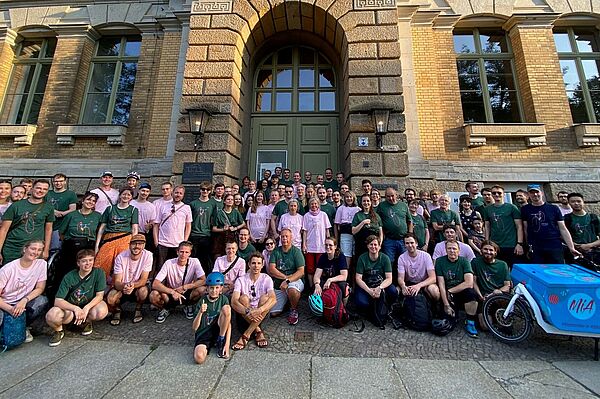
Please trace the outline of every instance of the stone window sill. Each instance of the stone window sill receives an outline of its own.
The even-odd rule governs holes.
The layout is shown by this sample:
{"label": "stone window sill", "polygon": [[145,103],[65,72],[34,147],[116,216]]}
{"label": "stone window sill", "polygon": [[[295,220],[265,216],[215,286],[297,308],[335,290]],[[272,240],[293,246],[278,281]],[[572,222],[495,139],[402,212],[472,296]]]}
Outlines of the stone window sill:
{"label": "stone window sill", "polygon": [[75,145],[75,137],[87,137],[85,138],[106,137],[108,145],[123,145],[126,133],[127,126],[121,125],[62,125],[58,127],[56,135],[57,137],[57,144],[64,145]]}
{"label": "stone window sill", "polygon": [[487,145],[487,138],[524,138],[527,146],[529,147],[542,146],[546,145],[546,132],[545,125],[540,123],[489,124],[480,123],[464,124],[464,129],[468,146],[474,147]]}
{"label": "stone window sill", "polygon": [[586,123],[581,124],[575,124],[574,128],[577,141],[579,147],[587,147],[596,146],[600,145],[600,124]]}
{"label": "stone window sill", "polygon": [[33,137],[37,129],[36,125],[29,124],[27,125],[0,125],[0,137],[14,137],[14,145],[31,145]]}

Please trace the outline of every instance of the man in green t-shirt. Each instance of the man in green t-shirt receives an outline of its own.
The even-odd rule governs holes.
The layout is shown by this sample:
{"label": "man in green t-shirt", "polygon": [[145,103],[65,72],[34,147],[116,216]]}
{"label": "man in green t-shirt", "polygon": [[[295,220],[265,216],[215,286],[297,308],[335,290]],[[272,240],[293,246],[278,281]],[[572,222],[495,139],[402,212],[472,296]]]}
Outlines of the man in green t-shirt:
{"label": "man in green t-shirt", "polygon": [[484,204],[484,200],[483,197],[479,195],[479,187],[478,183],[469,181],[465,185],[465,189],[468,193],[469,197],[471,200],[472,209],[474,209],[478,208]]}
{"label": "man in green t-shirt", "polygon": [[458,214],[449,208],[450,202],[450,198],[447,194],[439,195],[438,203],[440,208],[432,210],[430,219],[434,232],[435,243],[439,243],[445,240],[443,233],[444,227],[446,225],[453,225],[457,227],[457,233],[460,241],[463,241],[462,232],[460,228],[461,224],[460,219]]}
{"label": "man in green t-shirt", "polygon": [[573,212],[564,216],[565,224],[571,235],[576,248],[587,255],[593,257],[593,262],[598,262],[600,252],[598,249],[600,246],[600,222],[597,214],[586,212],[585,207],[584,198],[582,194],[578,193],[569,193],[568,200]]}
{"label": "man in green t-shirt", "polygon": [[478,333],[475,323],[478,305],[477,299],[477,295],[473,287],[473,273],[469,261],[465,258],[459,256],[459,246],[457,241],[445,241],[447,255],[436,259],[435,264],[435,270],[437,278],[437,282],[444,307],[444,312],[451,317],[456,317],[456,309],[463,303],[467,318],[465,328],[469,336],[476,338]]}
{"label": "man in green t-shirt", "polygon": [[[381,218],[384,236],[384,240],[382,244],[382,252],[388,256],[391,262],[395,264],[399,256],[406,251],[403,238],[409,232],[413,232],[412,218],[410,212],[406,203],[399,201],[397,191],[391,187],[387,187],[385,194],[386,200],[379,203],[376,211]],[[398,272],[394,270],[394,279],[397,279],[396,273]]]}
{"label": "man in green t-shirt", "polygon": [[284,189],[284,195],[283,199],[279,200],[273,208],[272,213],[270,225],[271,232],[276,240],[279,236],[277,232],[277,226],[279,225],[279,221],[282,215],[288,212],[288,206],[289,202],[293,199],[294,191],[292,186],[286,187]]}
{"label": "man in green t-shirt", "polygon": [[53,190],[48,192],[45,199],[54,209],[54,214],[56,219],[53,225],[53,229],[52,238],[50,246],[50,250],[60,249],[62,244],[60,238],[59,231],[67,214],[75,211],[78,200],[75,192],[67,189],[67,177],[62,173],[57,173],[52,177]]}
{"label": "man in green t-shirt", "polygon": [[83,326],[81,334],[85,336],[90,335],[93,331],[92,322],[104,319],[108,313],[107,304],[103,301],[104,291],[106,287],[106,280],[102,269],[94,268],[94,250],[86,249],[80,251],[77,255],[78,270],[74,270],[65,275],[56,294],[55,305],[46,315],[46,322],[55,331],[49,343],[50,347],[59,346],[64,336],[63,326],[72,323],[76,326]]}
{"label": "man in green t-shirt", "polygon": [[[327,201],[327,190],[321,186],[317,191],[317,197],[319,201],[320,209],[322,211],[327,215],[331,225],[334,226],[336,212],[336,208],[332,204]],[[333,235],[333,227],[330,230],[330,234]]]}
{"label": "man in green t-shirt", "polygon": [[22,253],[22,249],[27,242],[33,240],[44,240],[44,249],[42,255],[43,259],[48,259],[54,219],[54,208],[43,199],[48,192],[50,184],[47,180],[41,179],[35,181],[28,198],[14,203],[8,208],[2,217],[2,223],[0,227],[0,263],[5,264],[20,257]]}
{"label": "man in green t-shirt", "polygon": [[296,247],[292,245],[292,230],[285,228],[280,232],[281,246],[272,251],[269,261],[268,274],[273,278],[276,297],[277,302],[271,310],[271,315],[275,316],[280,314],[289,299],[290,305],[290,313],[287,320],[290,325],[294,325],[298,323],[298,313],[297,309],[301,294],[304,288],[304,284],[302,279],[304,275],[305,261],[301,251]]}
{"label": "man in green t-shirt", "polygon": [[498,257],[506,262],[511,268],[514,263],[518,263],[524,252],[523,247],[523,225],[520,212],[516,206],[504,202],[504,188],[498,185],[496,185],[491,188],[492,195],[495,201],[494,204],[482,208],[482,213],[485,224],[485,233],[486,239],[495,242],[499,247]]}
{"label": "man in green t-shirt", "polygon": [[213,263],[211,255],[212,251],[212,244],[211,235],[212,227],[217,211],[217,205],[214,199],[209,196],[212,190],[212,183],[205,181],[200,184],[200,197],[189,204],[192,214],[192,218],[191,231],[189,239],[193,244],[193,250],[192,257],[199,258],[206,275],[212,271]]}
{"label": "man in green t-shirt", "polygon": [[192,327],[195,333],[195,338],[194,359],[197,364],[203,364],[210,350],[211,346],[216,345],[217,349],[217,356],[221,358],[229,358],[229,344],[231,332],[231,308],[229,304],[229,299],[222,292],[225,279],[222,273],[217,272],[213,272],[208,275],[206,280],[207,290],[207,294],[201,297],[196,306],[196,316],[193,322]]}
{"label": "man in green t-shirt", "polygon": [[480,301],[482,301],[491,295],[496,294],[509,293],[511,286],[511,281],[509,269],[507,263],[496,258],[499,248],[497,244],[486,239],[482,244],[482,256],[476,258],[471,261],[471,266],[474,276],[474,288],[478,296]]}

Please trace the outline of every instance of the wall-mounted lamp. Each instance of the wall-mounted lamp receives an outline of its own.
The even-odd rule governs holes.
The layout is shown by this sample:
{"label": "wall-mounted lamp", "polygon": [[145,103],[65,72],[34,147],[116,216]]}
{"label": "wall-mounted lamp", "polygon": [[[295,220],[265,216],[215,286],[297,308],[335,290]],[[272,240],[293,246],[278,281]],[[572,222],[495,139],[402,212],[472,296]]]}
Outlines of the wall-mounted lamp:
{"label": "wall-mounted lamp", "polygon": [[388,129],[388,125],[390,110],[388,109],[372,109],[372,118],[374,126],[376,138],[376,145],[379,150],[383,149],[383,140],[382,142],[383,135],[387,134]]}
{"label": "wall-mounted lamp", "polygon": [[194,148],[196,150],[202,148],[204,132],[208,121],[211,115],[207,110],[203,109],[188,109],[188,115],[191,133],[195,135],[195,139]]}

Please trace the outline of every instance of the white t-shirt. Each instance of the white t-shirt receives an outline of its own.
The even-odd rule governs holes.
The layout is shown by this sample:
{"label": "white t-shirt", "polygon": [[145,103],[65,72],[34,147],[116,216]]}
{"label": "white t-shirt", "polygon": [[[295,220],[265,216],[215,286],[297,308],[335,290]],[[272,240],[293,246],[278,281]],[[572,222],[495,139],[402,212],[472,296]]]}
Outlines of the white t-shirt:
{"label": "white t-shirt", "polygon": [[156,217],[156,208],[154,204],[148,201],[140,202],[133,200],[129,203],[133,206],[138,209],[139,219],[138,224],[140,233],[147,233],[151,231],[152,225],[148,229],[147,227],[150,223],[150,225],[155,221]]}
{"label": "white t-shirt", "polygon": [[430,270],[435,270],[432,258],[427,252],[421,250],[417,250],[417,256],[411,257],[407,251],[399,256],[397,264],[398,273],[404,273],[404,280],[407,282],[416,284],[426,280],[428,276],[427,272]]}
{"label": "white t-shirt", "polygon": [[327,229],[332,228],[328,217],[326,213],[320,210],[315,216],[311,212],[307,212],[303,217],[302,229],[306,231],[306,248],[308,253],[325,253],[325,241]]}
{"label": "white t-shirt", "polygon": [[177,263],[177,258],[167,260],[163,265],[156,277],[157,280],[162,282],[170,288],[177,288],[183,285],[192,283],[205,275],[200,262],[199,259],[190,257],[188,261],[188,271],[184,282],[182,281],[186,265],[180,266]]}
{"label": "white t-shirt", "polygon": [[[236,280],[234,287],[234,292],[238,292],[241,295],[246,295],[250,300],[250,306],[257,309],[260,297],[270,292],[274,292],[274,286],[272,278],[266,274],[262,273],[258,277],[257,281],[253,283],[248,272]],[[254,287],[254,290],[251,288]]]}
{"label": "white t-shirt", "polygon": [[271,212],[269,212],[268,206],[261,205],[256,208],[256,212],[252,213],[250,209],[247,213],[246,218],[248,222],[248,228],[250,231],[250,236],[255,240],[260,240],[266,237],[266,236],[271,218]]}
{"label": "white t-shirt", "polygon": [[97,188],[90,191],[98,195],[98,200],[96,201],[95,210],[101,214],[103,214],[105,209],[110,206],[118,204],[119,195],[119,191],[117,189],[111,188],[110,191],[105,191],[100,188]]}
{"label": "white t-shirt", "polygon": [[8,305],[14,305],[34,290],[37,283],[43,281],[47,281],[47,262],[42,259],[36,259],[29,268],[23,268],[20,263],[20,259],[16,259],[3,266],[0,270],[0,296]]}
{"label": "white t-shirt", "polygon": [[192,222],[192,214],[190,206],[183,203],[174,204],[171,202],[164,202],[157,213],[156,222],[159,228],[158,239],[158,244],[170,248],[176,248],[181,242],[185,240],[185,232],[186,224]]}
{"label": "white t-shirt", "polygon": [[133,283],[139,280],[143,272],[151,272],[153,263],[153,254],[149,251],[144,249],[139,259],[135,261],[131,259],[131,253],[129,249],[122,252],[115,258],[113,275],[122,274],[122,284]]}
{"label": "white t-shirt", "polygon": [[[235,283],[238,278],[246,273],[246,261],[240,257],[235,264],[227,273],[225,276],[225,282],[231,284]],[[230,265],[233,260],[231,262],[227,260],[227,256],[224,255],[217,258],[212,271],[217,272],[224,273],[228,269]]]}
{"label": "white t-shirt", "polygon": [[335,224],[351,224],[353,220],[354,215],[359,212],[362,208],[342,205],[337,209],[334,221]]}
{"label": "white t-shirt", "polygon": [[[278,226],[278,230],[280,233],[282,229],[286,228],[292,230],[292,245],[300,249],[302,245],[302,239],[301,232],[303,220],[303,216],[299,214],[293,216],[288,213],[284,213],[280,218]],[[281,241],[278,245],[281,246]]]}
{"label": "white t-shirt", "polygon": [[[459,256],[467,258],[469,262],[475,258],[475,254],[470,246],[459,241],[457,241],[459,245]],[[433,260],[443,256],[447,255],[445,244],[445,241],[439,243],[435,245],[433,256]]]}

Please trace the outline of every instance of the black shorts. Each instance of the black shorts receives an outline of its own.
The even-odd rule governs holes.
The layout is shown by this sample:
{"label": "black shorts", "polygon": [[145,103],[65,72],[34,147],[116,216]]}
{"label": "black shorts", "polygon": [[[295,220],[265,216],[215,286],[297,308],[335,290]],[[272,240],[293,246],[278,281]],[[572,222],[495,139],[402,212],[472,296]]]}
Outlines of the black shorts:
{"label": "black shorts", "polygon": [[[165,308],[168,309],[172,309],[180,305],[179,301],[174,299],[174,298],[171,294],[167,294],[169,298],[169,301],[165,304]],[[183,295],[186,299],[182,301],[181,305],[191,305],[192,303],[190,300],[191,295],[193,290],[192,291],[191,289],[184,292]]]}
{"label": "black shorts", "polygon": [[462,308],[466,302],[467,303],[477,301],[478,301],[478,297],[474,289],[470,288],[467,288],[459,292],[452,294],[452,300],[455,308]]}
{"label": "black shorts", "polygon": [[216,342],[220,332],[220,328],[216,320],[211,327],[207,329],[200,335],[196,335],[195,340],[195,347],[199,345],[205,345],[207,349],[207,353],[210,352],[210,349]]}

